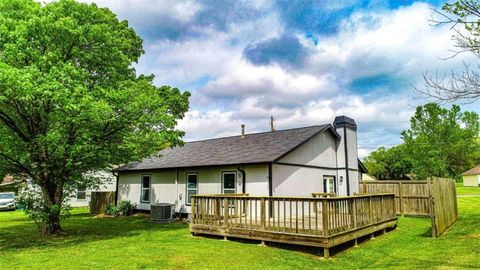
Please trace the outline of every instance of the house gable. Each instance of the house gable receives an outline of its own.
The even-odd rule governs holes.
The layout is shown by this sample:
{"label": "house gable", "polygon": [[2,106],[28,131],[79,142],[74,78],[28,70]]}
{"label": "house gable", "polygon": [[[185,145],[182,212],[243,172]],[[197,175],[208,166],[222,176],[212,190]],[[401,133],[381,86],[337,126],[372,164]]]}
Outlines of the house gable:
{"label": "house gable", "polygon": [[336,150],[338,141],[336,136],[329,132],[320,132],[311,138],[293,151],[289,153],[285,156],[278,160],[278,163],[284,163],[314,166],[336,169],[337,166],[336,161]]}

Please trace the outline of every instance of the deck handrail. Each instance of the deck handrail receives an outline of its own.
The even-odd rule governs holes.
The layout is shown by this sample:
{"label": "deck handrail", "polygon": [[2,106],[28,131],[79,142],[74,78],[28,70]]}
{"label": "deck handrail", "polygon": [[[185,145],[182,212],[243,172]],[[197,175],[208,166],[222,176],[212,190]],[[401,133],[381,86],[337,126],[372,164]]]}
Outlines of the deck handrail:
{"label": "deck handrail", "polygon": [[192,224],[204,225],[226,229],[233,228],[249,229],[259,231],[292,233],[306,235],[315,235],[325,237],[339,234],[368,226],[373,226],[381,222],[396,219],[395,202],[395,195],[391,193],[382,193],[380,194],[368,194],[351,196],[322,198],[275,196],[249,196],[243,193],[233,197],[232,194],[192,195],[192,202],[191,206],[192,212]]}
{"label": "deck handrail", "polygon": [[336,195],[335,193],[327,192],[315,192],[311,193],[312,195],[312,197],[335,197]]}
{"label": "deck handrail", "polygon": [[239,194],[236,196],[233,194],[199,194],[191,195],[192,199],[194,197],[200,198],[198,197],[215,197],[219,198],[238,197],[243,197],[259,199],[287,199],[310,200],[322,200],[327,199],[332,200],[330,199],[336,200],[353,198],[366,197],[375,197],[389,195],[396,195],[393,193],[378,193],[372,194],[366,193],[358,194],[358,193],[351,196],[347,196],[329,197],[328,198],[322,197],[312,197],[290,196],[249,196],[248,193],[244,193],[246,194]]}

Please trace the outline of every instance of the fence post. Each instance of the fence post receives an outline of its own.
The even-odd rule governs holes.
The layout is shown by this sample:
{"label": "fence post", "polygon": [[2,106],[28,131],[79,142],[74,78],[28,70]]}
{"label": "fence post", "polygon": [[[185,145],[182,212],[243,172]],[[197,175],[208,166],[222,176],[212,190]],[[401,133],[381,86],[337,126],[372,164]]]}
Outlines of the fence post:
{"label": "fence post", "polygon": [[403,218],[404,216],[404,209],[403,200],[402,183],[400,182],[398,183],[399,187],[399,201],[400,213]]}
{"label": "fence post", "polygon": [[373,222],[373,211],[372,206],[373,208],[372,203],[372,197],[370,194],[368,203],[369,207],[369,220],[370,220],[369,224],[372,224]]}
{"label": "fence post", "polygon": [[433,238],[436,238],[437,235],[435,221],[435,197],[433,183],[433,178],[429,178],[431,179],[428,179],[429,191],[430,202],[430,206],[431,226],[431,233]]}

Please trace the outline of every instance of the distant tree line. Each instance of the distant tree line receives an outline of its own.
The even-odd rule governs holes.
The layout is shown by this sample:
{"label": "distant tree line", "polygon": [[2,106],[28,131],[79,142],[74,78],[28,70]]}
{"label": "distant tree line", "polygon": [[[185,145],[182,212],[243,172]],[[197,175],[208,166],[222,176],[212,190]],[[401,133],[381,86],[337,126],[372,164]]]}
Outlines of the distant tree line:
{"label": "distant tree line", "polygon": [[403,143],[397,146],[389,148],[382,147],[371,153],[364,159],[364,163],[370,173],[378,179],[392,180],[397,179],[406,179],[410,177],[418,179],[424,179],[431,176],[449,177],[453,178],[457,177],[463,172],[480,163],[480,141],[479,137],[480,129],[479,115],[475,112],[461,112],[459,105],[454,105],[449,109],[443,108],[433,102],[423,106],[419,106],[410,121],[410,128],[400,133]]}

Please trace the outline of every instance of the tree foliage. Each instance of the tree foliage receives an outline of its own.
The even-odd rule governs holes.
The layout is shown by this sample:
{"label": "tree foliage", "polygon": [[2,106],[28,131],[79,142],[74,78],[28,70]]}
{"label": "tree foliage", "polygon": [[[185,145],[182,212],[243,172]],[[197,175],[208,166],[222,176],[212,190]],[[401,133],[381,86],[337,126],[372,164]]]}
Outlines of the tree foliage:
{"label": "tree foliage", "polygon": [[378,179],[385,180],[400,180],[409,179],[407,175],[411,173],[412,169],[411,161],[407,151],[406,152],[405,146],[402,144],[397,146],[389,148],[381,147],[371,153],[364,159],[364,163],[368,170],[370,174],[374,176]]}
{"label": "tree foliage", "polygon": [[[17,175],[28,176],[41,188],[45,213],[60,213],[65,194],[80,185],[89,186],[98,184],[98,179],[91,172],[105,169],[112,165],[140,159],[157,153],[162,149],[180,144],[183,133],[174,127],[188,109],[188,92],[181,93],[178,89],[167,86],[157,87],[152,82],[153,76],[138,75],[132,66],[143,53],[142,41],[126,21],[119,21],[115,14],[94,4],[81,4],[71,0],[64,0],[43,5],[32,0],[0,0],[0,170]],[[61,231],[59,215],[53,214],[45,222],[44,233],[53,234]]]}
{"label": "tree foliage", "polygon": [[410,121],[410,129],[403,131],[402,136],[406,148],[411,158],[413,172],[421,178],[433,176],[450,177],[455,177],[474,166],[480,159],[480,145],[478,139],[480,132],[480,125],[478,113],[472,112],[461,112],[460,107],[454,104],[450,109],[443,108],[434,103],[430,103],[423,106],[419,106]]}
{"label": "tree foliage", "polygon": [[388,149],[381,147],[365,158],[364,163],[370,173],[379,179],[389,180],[394,179],[406,179],[409,173],[413,178],[422,179],[433,176],[449,177],[456,178],[463,172],[480,163],[480,125],[478,113],[472,112],[461,112],[460,107],[455,105],[448,109],[443,108],[436,104],[430,103],[423,106],[419,106],[410,121],[410,128],[402,132],[403,143],[397,146]]}

